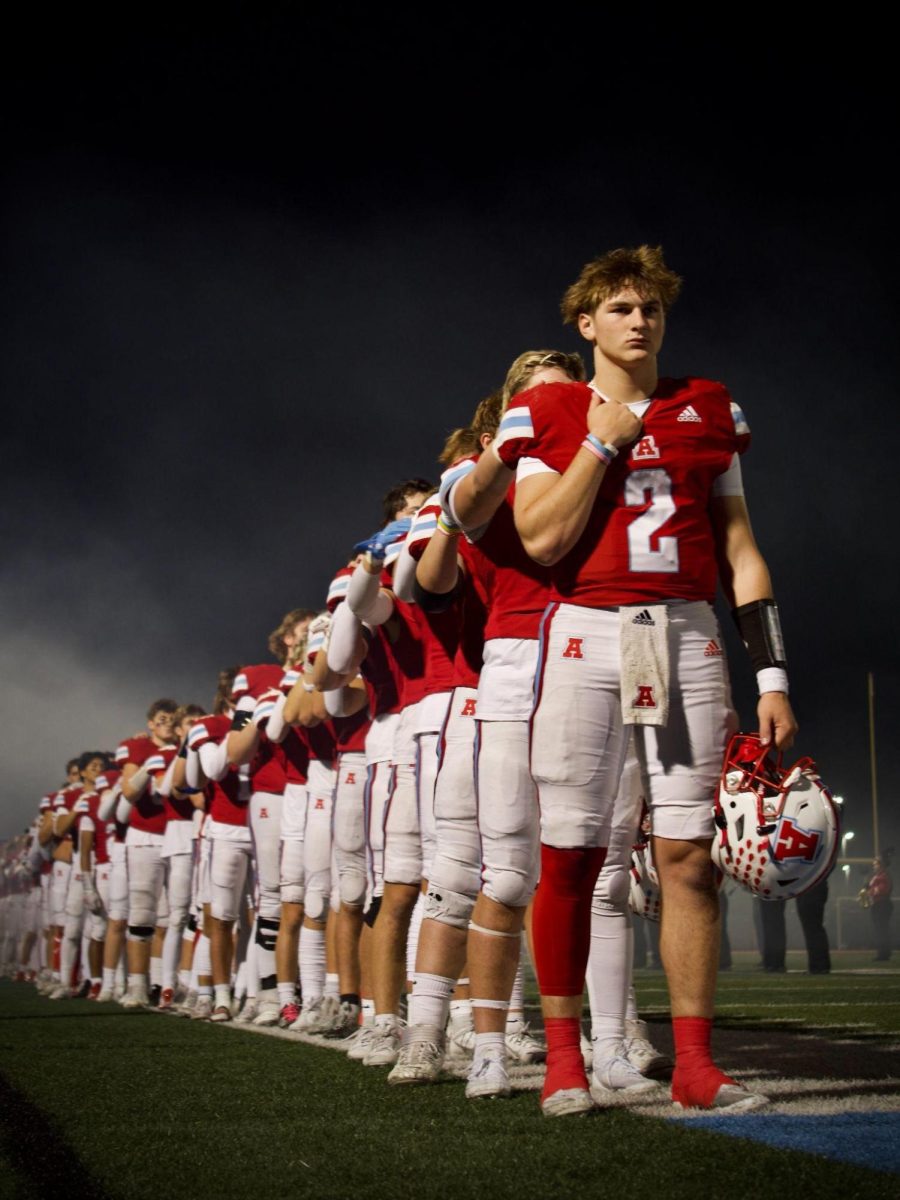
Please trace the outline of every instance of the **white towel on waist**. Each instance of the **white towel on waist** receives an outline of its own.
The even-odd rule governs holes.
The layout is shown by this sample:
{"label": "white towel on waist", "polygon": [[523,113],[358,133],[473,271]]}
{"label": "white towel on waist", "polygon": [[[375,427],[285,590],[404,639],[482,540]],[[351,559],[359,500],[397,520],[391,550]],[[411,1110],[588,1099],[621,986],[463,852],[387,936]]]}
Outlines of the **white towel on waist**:
{"label": "white towel on waist", "polygon": [[665,726],[668,718],[669,702],[669,660],[667,634],[668,614],[666,605],[649,605],[640,607],[627,607],[620,609],[621,701],[624,724]]}

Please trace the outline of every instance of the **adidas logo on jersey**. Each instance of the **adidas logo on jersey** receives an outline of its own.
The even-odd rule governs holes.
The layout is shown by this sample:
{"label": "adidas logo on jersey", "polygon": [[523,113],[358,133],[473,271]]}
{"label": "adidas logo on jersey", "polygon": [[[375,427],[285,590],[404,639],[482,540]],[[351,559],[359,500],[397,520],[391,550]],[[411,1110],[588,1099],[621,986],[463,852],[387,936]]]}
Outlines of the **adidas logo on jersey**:
{"label": "adidas logo on jersey", "polygon": [[643,610],[633,618],[632,623],[643,626],[655,626],[655,622],[647,610]]}
{"label": "adidas logo on jersey", "polygon": [[709,657],[723,657],[723,652],[715,640],[710,640],[704,651],[704,656]]}
{"label": "adidas logo on jersey", "polygon": [[699,423],[703,420],[692,405],[687,405],[682,411],[677,418],[677,422],[692,422]]}

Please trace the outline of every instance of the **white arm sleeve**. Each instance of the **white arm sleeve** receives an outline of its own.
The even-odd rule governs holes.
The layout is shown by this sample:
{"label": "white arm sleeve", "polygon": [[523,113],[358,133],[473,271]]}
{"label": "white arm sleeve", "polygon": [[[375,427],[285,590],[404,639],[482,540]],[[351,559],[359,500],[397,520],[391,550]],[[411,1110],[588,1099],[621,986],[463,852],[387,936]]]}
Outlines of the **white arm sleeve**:
{"label": "white arm sleeve", "polygon": [[162,779],[156,789],[159,795],[167,797],[171,795],[173,785],[172,781],[177,760],[177,755],[169,765]]}
{"label": "white arm sleeve", "polygon": [[346,674],[354,664],[358,639],[361,632],[361,623],[349,606],[348,601],[343,601],[337,609],[332,624],[328,653],[328,665],[337,674]]}
{"label": "white arm sleeve", "polygon": [[742,479],[742,473],[739,454],[735,453],[727,469],[714,479],[711,490],[711,496],[744,496],[744,491]]}
{"label": "white arm sleeve", "polygon": [[195,788],[199,788],[203,786],[205,780],[198,752],[196,750],[189,748],[186,761],[186,766],[185,779],[188,787]]}
{"label": "white arm sleeve", "polygon": [[147,785],[150,778],[149,772],[145,766],[140,765],[128,781],[129,788],[134,794],[134,800],[136,801]]}
{"label": "white arm sleeve", "polygon": [[116,806],[116,802],[120,794],[118,786],[111,787],[102,793],[100,802],[98,808],[98,816],[101,821],[107,821],[111,820]]}
{"label": "white arm sleeve", "polygon": [[219,744],[207,743],[199,748],[199,756],[202,769],[208,779],[216,781],[224,777],[229,768],[227,756],[227,736]]}
{"label": "white arm sleeve", "polygon": [[340,717],[346,715],[344,702],[345,698],[344,693],[344,688],[339,688],[326,691],[323,694],[325,708],[329,715],[335,717]]}
{"label": "white arm sleeve", "polygon": [[410,553],[406,540],[394,566],[393,577],[393,592],[401,600],[411,603],[414,599],[414,586],[417,563]]}
{"label": "white arm sleeve", "polygon": [[346,603],[359,619],[373,625],[383,624],[393,613],[393,603],[390,597],[381,590],[380,576],[371,575],[361,563],[356,567],[350,581]]}
{"label": "white arm sleeve", "polygon": [[116,807],[116,820],[121,824],[126,824],[130,821],[130,816],[133,806],[132,802],[126,799],[124,795],[120,795]]}
{"label": "white arm sleeve", "polygon": [[272,743],[279,743],[283,741],[287,733],[288,728],[284,721],[284,711],[286,696],[281,694],[276,700],[271,714],[266,725],[266,736]]}

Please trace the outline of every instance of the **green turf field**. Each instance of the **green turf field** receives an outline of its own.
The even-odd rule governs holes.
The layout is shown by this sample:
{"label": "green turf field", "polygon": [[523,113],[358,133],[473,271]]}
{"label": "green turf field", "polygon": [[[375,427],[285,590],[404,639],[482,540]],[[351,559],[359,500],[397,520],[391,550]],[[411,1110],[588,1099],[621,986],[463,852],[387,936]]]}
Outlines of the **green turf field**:
{"label": "green turf field", "polygon": [[[671,1106],[605,1109],[585,1119],[543,1120],[529,1083],[509,1101],[467,1102],[456,1079],[427,1088],[390,1089],[384,1071],[363,1068],[333,1049],[165,1016],[76,1001],[48,1002],[27,985],[0,982],[0,1118],[3,1156],[0,1197],[261,1197],[506,1198],[581,1196],[733,1197],[783,1197],[787,1191],[818,1197],[898,1197],[899,1175],[731,1137],[672,1120]],[[770,1120],[788,1122],[800,1080],[812,1079],[825,1111],[842,1112],[871,1094],[877,1109],[900,1113],[900,1064],[894,1042],[900,1020],[900,970],[867,973],[869,955],[836,955],[833,975],[813,978],[794,971],[774,978],[757,972],[749,955],[720,979],[721,1023],[716,1038],[724,1066],[744,1066],[777,1082],[779,1104]],[[665,978],[657,971],[636,972],[639,1001],[660,1044],[667,1040]]]}

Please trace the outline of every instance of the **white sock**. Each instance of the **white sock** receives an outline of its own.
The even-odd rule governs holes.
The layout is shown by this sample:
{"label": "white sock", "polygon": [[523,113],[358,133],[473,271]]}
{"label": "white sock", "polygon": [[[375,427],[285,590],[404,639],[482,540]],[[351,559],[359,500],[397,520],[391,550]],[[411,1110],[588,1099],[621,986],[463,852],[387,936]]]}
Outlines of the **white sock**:
{"label": "white sock", "polygon": [[633,934],[626,902],[619,906],[598,899],[595,894],[591,914],[591,943],[586,977],[591,1011],[591,1035],[595,1062],[603,1061],[621,1052],[628,992],[631,982],[633,954]]}
{"label": "white sock", "polygon": [[375,1018],[375,1008],[374,1001],[370,998],[363,998],[361,1001],[361,1007],[362,1025],[370,1025],[374,1024]]}
{"label": "white sock", "polygon": [[324,989],[324,995],[331,997],[340,998],[339,975],[336,973],[326,973]]}
{"label": "white sock", "polygon": [[286,983],[278,982],[277,988],[279,1008],[283,1008],[286,1005],[296,1003],[296,985],[293,983]]}
{"label": "white sock", "polygon": [[305,924],[301,929],[299,959],[300,957],[300,982],[304,1008],[324,994],[326,967],[325,930],[308,928]]}
{"label": "white sock", "polygon": [[162,957],[150,957],[150,986],[162,986]]}
{"label": "white sock", "polygon": [[450,999],[456,981],[448,977],[419,972],[414,977],[412,993],[409,1000],[408,1012],[410,1025],[426,1025],[435,1026],[440,1030],[444,1029],[451,1004]]}
{"label": "white sock", "polygon": [[474,1053],[474,1059],[489,1058],[505,1060],[506,1056],[505,1034],[501,1032],[490,1032],[488,1033],[476,1033]]}
{"label": "white sock", "polygon": [[473,1023],[471,1002],[468,998],[463,1000],[451,1000],[449,1006],[449,1024],[451,1029],[455,1031],[473,1028]]}
{"label": "white sock", "polygon": [[[510,1006],[507,1013],[506,1032],[511,1033],[520,1031],[524,1025],[524,969],[522,961],[522,953],[520,959],[515,976],[510,996]],[[524,953],[524,936],[523,938],[523,955]]]}

